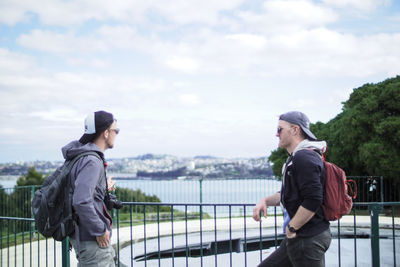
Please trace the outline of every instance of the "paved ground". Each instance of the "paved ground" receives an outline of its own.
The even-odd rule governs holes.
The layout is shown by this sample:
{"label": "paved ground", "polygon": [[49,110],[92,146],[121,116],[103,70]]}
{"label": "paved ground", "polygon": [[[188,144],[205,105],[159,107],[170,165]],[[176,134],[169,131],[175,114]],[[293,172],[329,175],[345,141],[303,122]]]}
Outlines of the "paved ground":
{"label": "paved ground", "polygon": [[[219,219],[215,221],[212,219],[200,221],[190,221],[186,224],[184,221],[174,222],[173,227],[170,222],[165,223],[136,226],[131,229],[128,227],[114,230],[111,242],[115,248],[118,243],[120,247],[129,246],[132,238],[135,243],[143,239],[146,232],[146,239],[157,237],[158,233],[161,236],[168,236],[174,233],[174,235],[184,234],[187,228],[188,233],[193,233],[202,230],[203,232],[214,231],[216,223],[216,231],[229,231],[230,228],[233,231],[243,229],[245,224],[247,229],[257,229],[261,226],[251,218],[247,218],[246,221],[242,218],[234,218],[230,221],[227,219]],[[20,245],[6,249],[1,249],[1,266],[61,266],[61,242],[47,241],[44,240],[30,244]],[[357,216],[356,222],[357,228],[370,228],[370,216]],[[262,231],[270,231],[274,228],[275,222],[273,217],[263,220],[262,225]],[[218,266],[229,266],[230,254],[218,255]],[[340,222],[341,227],[353,227],[354,220],[353,216],[345,216]],[[392,218],[380,217],[380,227],[383,228],[388,226],[392,227]],[[74,252],[72,250],[70,260],[72,266],[76,266],[76,261]],[[234,262],[239,262],[240,254],[233,252]],[[400,229],[400,218],[395,218],[395,225],[396,229]],[[194,262],[190,266],[201,266],[201,259],[194,259],[198,264]],[[248,255],[255,253],[251,258],[255,258],[259,259],[259,252],[252,252]],[[277,217],[276,225],[282,225],[281,217]],[[263,251],[263,258],[270,252]],[[336,227],[338,223],[332,223],[332,228]],[[223,258],[229,257],[228,262]],[[210,262],[214,262],[213,257]],[[182,266],[178,264],[175,266]]]}

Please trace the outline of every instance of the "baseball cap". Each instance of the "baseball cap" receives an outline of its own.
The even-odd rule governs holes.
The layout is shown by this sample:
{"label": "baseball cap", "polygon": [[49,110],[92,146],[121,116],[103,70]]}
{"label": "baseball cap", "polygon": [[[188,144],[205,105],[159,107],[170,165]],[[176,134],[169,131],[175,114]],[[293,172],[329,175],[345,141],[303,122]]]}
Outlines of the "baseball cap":
{"label": "baseball cap", "polygon": [[80,139],[79,140],[80,143],[85,144],[94,141],[95,138],[102,132],[109,128],[110,126],[114,121],[115,120],[112,114],[105,111],[97,111],[87,115],[84,122],[84,133]]}
{"label": "baseball cap", "polygon": [[316,136],[309,130],[310,122],[308,118],[304,113],[297,111],[291,111],[284,114],[280,115],[279,120],[283,120],[290,123],[300,126],[304,133],[307,135],[308,139],[313,140],[317,140]]}

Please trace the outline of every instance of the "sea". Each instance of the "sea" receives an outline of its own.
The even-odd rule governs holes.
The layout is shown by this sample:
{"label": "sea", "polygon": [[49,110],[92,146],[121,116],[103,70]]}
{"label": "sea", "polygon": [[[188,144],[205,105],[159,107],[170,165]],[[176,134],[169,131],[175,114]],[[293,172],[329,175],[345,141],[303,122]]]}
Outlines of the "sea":
{"label": "sea", "polygon": [[[140,179],[128,175],[110,174],[116,182],[117,187],[139,190],[143,193],[149,196],[155,196],[160,199],[162,203],[175,204],[181,204],[173,207],[175,209],[182,210],[186,209],[190,212],[196,212],[199,208],[194,204],[250,204],[246,206],[236,207],[231,207],[232,211],[241,211],[246,210],[246,214],[252,212],[252,206],[261,198],[279,191],[281,187],[281,182],[270,178],[261,178],[247,179],[243,178],[227,179],[223,178],[207,179],[187,179],[183,178],[177,179],[158,180],[152,179]],[[12,192],[17,180],[19,176],[0,176],[0,185],[6,188],[6,192]],[[218,207],[218,215],[227,215],[229,212],[229,205]],[[212,212],[212,205],[205,210]],[[188,205],[186,207],[182,204]]]}

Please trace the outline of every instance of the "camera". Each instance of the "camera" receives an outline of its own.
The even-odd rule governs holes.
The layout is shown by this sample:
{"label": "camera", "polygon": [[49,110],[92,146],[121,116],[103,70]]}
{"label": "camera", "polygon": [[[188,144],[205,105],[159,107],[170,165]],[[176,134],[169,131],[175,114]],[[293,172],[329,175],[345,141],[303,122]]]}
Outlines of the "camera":
{"label": "camera", "polygon": [[109,194],[107,194],[104,201],[107,208],[108,209],[110,210],[114,208],[115,209],[121,209],[122,207],[123,206],[121,201],[117,199],[115,195]]}

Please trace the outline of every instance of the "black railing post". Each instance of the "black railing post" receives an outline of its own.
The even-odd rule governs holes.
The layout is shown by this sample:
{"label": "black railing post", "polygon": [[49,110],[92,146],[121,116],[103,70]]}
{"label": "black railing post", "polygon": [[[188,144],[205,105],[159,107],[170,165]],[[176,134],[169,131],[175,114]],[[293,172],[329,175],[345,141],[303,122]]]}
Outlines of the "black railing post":
{"label": "black railing post", "polygon": [[[380,176],[380,192],[381,202],[384,202],[384,189],[383,176]],[[389,198],[388,201],[393,201],[389,199],[391,198]]]}
{"label": "black railing post", "polygon": [[371,203],[370,207],[369,205],[371,220],[371,244],[372,266],[375,267],[379,267],[380,265],[380,257],[379,236],[379,214],[382,210],[382,206],[377,203]]}

